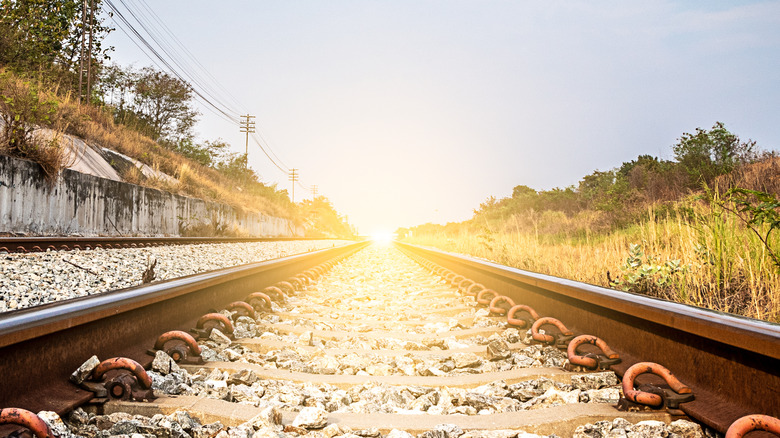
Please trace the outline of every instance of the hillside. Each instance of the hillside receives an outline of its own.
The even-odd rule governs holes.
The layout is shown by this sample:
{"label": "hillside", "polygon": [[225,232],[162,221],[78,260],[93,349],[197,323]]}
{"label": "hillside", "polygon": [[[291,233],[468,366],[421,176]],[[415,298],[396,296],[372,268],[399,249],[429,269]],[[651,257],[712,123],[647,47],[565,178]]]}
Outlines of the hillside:
{"label": "hillside", "polygon": [[755,142],[741,140],[718,123],[710,130],[699,129],[693,134],[683,134],[674,148],[675,161],[667,161],[645,155],[610,171],[596,171],[584,177],[577,186],[538,191],[523,185],[515,186],[512,196],[499,199],[491,197],[479,206],[470,220],[443,225],[427,224],[397,231],[405,241],[473,255],[523,269],[780,323],[780,238],[776,231],[780,226],[780,159],[773,153],[758,151]]}
{"label": "hillside", "polygon": [[[68,94],[62,95],[51,85],[8,70],[0,70],[0,154],[31,160],[40,164],[50,182],[56,180],[61,170],[66,168],[169,192],[222,203],[250,212],[257,212],[272,216],[290,219],[307,229],[307,235],[329,237],[349,237],[351,230],[326,200],[319,203],[330,209],[330,214],[307,217],[310,208],[301,208],[290,201],[287,191],[262,182],[252,170],[244,168],[242,156],[226,153],[227,146],[223,143],[218,145],[223,158],[210,166],[170,149],[164,142],[155,141],[137,130],[116,122],[109,108],[95,105],[78,105]],[[199,228],[191,232],[206,235],[228,231]]]}

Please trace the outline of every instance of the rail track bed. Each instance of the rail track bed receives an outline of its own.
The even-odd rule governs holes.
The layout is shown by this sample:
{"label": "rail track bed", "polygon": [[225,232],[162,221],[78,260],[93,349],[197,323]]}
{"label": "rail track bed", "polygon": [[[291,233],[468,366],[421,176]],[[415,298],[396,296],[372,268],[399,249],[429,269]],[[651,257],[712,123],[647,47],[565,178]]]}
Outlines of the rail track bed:
{"label": "rail track bed", "polygon": [[266,242],[308,240],[324,240],[320,238],[286,237],[164,237],[145,237],[129,236],[125,237],[97,236],[93,237],[71,236],[67,237],[53,236],[22,237],[18,236],[0,236],[0,253],[19,253],[97,249],[137,248],[144,247],[180,245],[228,243]]}
{"label": "rail track bed", "polygon": [[[313,438],[354,437],[499,438],[545,436],[608,437],[678,436],[695,438],[724,432],[737,419],[748,414],[779,415],[780,331],[776,325],[707,313],[708,337],[693,325],[699,310],[676,305],[638,315],[635,307],[626,317],[628,302],[612,299],[604,311],[601,294],[622,294],[541,276],[529,280],[527,273],[450,254],[405,245],[385,246],[358,243],[308,254],[223,270],[106,294],[100,304],[84,298],[0,315],[0,379],[6,390],[0,397],[0,407],[16,407],[39,413],[44,424],[18,422],[34,429],[46,426],[56,434],[86,436],[270,437],[303,436]],[[736,382],[708,380],[711,366],[721,366],[719,372]],[[770,417],[753,417],[750,427],[772,429]],[[636,307],[662,304],[646,298],[627,296]],[[746,385],[753,398],[734,396],[732,386]],[[699,361],[725,351],[729,357],[708,363]],[[48,365],[33,354],[46,347]],[[1,431],[17,431],[17,426],[7,425]],[[704,374],[703,382],[690,376]]]}

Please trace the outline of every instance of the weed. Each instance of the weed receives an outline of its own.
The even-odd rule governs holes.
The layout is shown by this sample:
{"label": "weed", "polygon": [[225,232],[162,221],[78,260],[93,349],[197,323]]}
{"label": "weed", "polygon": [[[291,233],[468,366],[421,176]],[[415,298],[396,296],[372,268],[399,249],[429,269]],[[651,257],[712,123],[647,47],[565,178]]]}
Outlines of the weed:
{"label": "weed", "polygon": [[686,270],[686,266],[682,265],[680,260],[668,260],[663,263],[658,263],[651,257],[645,255],[640,244],[630,244],[625,264],[621,267],[622,275],[616,279],[610,281],[610,286],[623,290],[662,297],[667,295],[666,290],[675,284],[679,283],[680,277]]}

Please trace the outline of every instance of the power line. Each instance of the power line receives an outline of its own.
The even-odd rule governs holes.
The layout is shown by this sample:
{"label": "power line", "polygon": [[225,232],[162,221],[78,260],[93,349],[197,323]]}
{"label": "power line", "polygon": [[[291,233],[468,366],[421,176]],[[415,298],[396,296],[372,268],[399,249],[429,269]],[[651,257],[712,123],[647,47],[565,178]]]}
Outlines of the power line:
{"label": "power line", "polygon": [[276,159],[284,168],[288,168],[291,166],[286,165],[283,160],[282,160],[276,155],[271,147],[269,142],[263,138],[262,134],[258,132],[257,134],[260,140],[261,140],[265,143],[267,148],[270,152]]}
{"label": "power line", "polygon": [[[186,77],[188,82],[196,86],[202,90],[204,95],[208,95],[210,99],[216,102],[229,112],[237,114],[240,113],[223,102],[218,95],[215,95],[207,83],[204,83],[202,79],[192,68],[174,47],[170,45],[160,33],[156,32],[152,23],[148,24],[138,16],[145,14],[140,9],[138,15],[122,0],[118,1],[126,8],[128,12],[157,45],[168,58],[178,67],[181,74]],[[148,20],[147,16],[142,17]]]}
{"label": "power line", "polygon": [[261,150],[269,160],[278,169],[287,176],[288,172],[284,167],[283,167],[278,164],[277,163],[269,154],[260,142],[253,136],[252,137],[253,141],[259,146]]}
{"label": "power line", "polygon": [[226,88],[222,86],[221,82],[214,77],[209,71],[189,50],[175,35],[159,17],[145,0],[141,0],[139,1],[149,14],[159,25],[163,30],[179,48],[183,51],[186,56],[184,60],[185,64],[188,57],[196,66],[193,72],[197,75],[198,68],[207,76],[205,85],[209,85],[208,79],[210,79],[212,84],[218,88],[235,104],[243,111],[239,112],[248,112],[246,107],[243,106]]}
{"label": "power line", "polygon": [[[118,0],[140,27],[160,49],[159,52],[152,44],[131,22],[129,18],[123,14],[112,0],[106,0],[107,5],[118,19],[114,21],[117,25],[152,61],[160,70],[167,70],[181,81],[189,84],[197,100],[201,101],[207,109],[224,120],[233,123],[240,112],[225,103],[221,96],[211,85],[210,81],[203,78],[187,59],[191,59],[220,88],[235,102],[242,106],[206,69],[159,18],[144,0],[140,0],[146,13],[142,9],[135,13],[124,0]],[[283,173],[288,175],[289,166],[274,152],[269,143],[256,128],[247,133],[246,152],[248,157],[248,139],[249,133],[271,163]],[[175,45],[166,42],[165,33]],[[184,56],[175,46],[179,47],[185,54]],[[159,24],[155,29],[153,22]],[[157,63],[158,60],[164,67]]]}
{"label": "power line", "polygon": [[[115,15],[130,31],[149,51],[143,50],[148,55],[150,51],[159,61],[163,63],[169,72],[183,82],[187,82],[185,78],[172,66],[132,24],[116,6],[111,0],[106,0],[106,3]],[[225,117],[225,120],[232,121],[237,113],[232,115],[204,96],[198,89],[191,87],[191,90],[206,103]],[[115,21],[118,25],[121,23]]]}

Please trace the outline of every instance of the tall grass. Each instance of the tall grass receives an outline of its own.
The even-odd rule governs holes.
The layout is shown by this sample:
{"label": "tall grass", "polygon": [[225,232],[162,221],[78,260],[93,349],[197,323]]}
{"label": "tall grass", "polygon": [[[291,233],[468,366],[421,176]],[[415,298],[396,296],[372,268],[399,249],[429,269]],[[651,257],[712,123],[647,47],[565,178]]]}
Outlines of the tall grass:
{"label": "tall grass", "polygon": [[[689,214],[668,214],[658,217],[653,206],[648,209],[647,219],[625,229],[602,233],[590,233],[581,222],[594,219],[587,215],[571,218],[549,212],[513,216],[510,220],[467,224],[444,231],[420,233],[407,237],[405,241],[471,255],[526,270],[613,288],[636,292],[698,306],[780,323],[780,272],[768,256],[765,246],[732,214],[719,207],[716,203],[689,200],[677,206]],[[560,231],[568,225],[575,229],[586,229],[585,233],[570,234]],[[554,229],[555,233],[539,232]],[[577,227],[572,221],[580,221]],[[780,245],[777,239],[772,244]]]}

